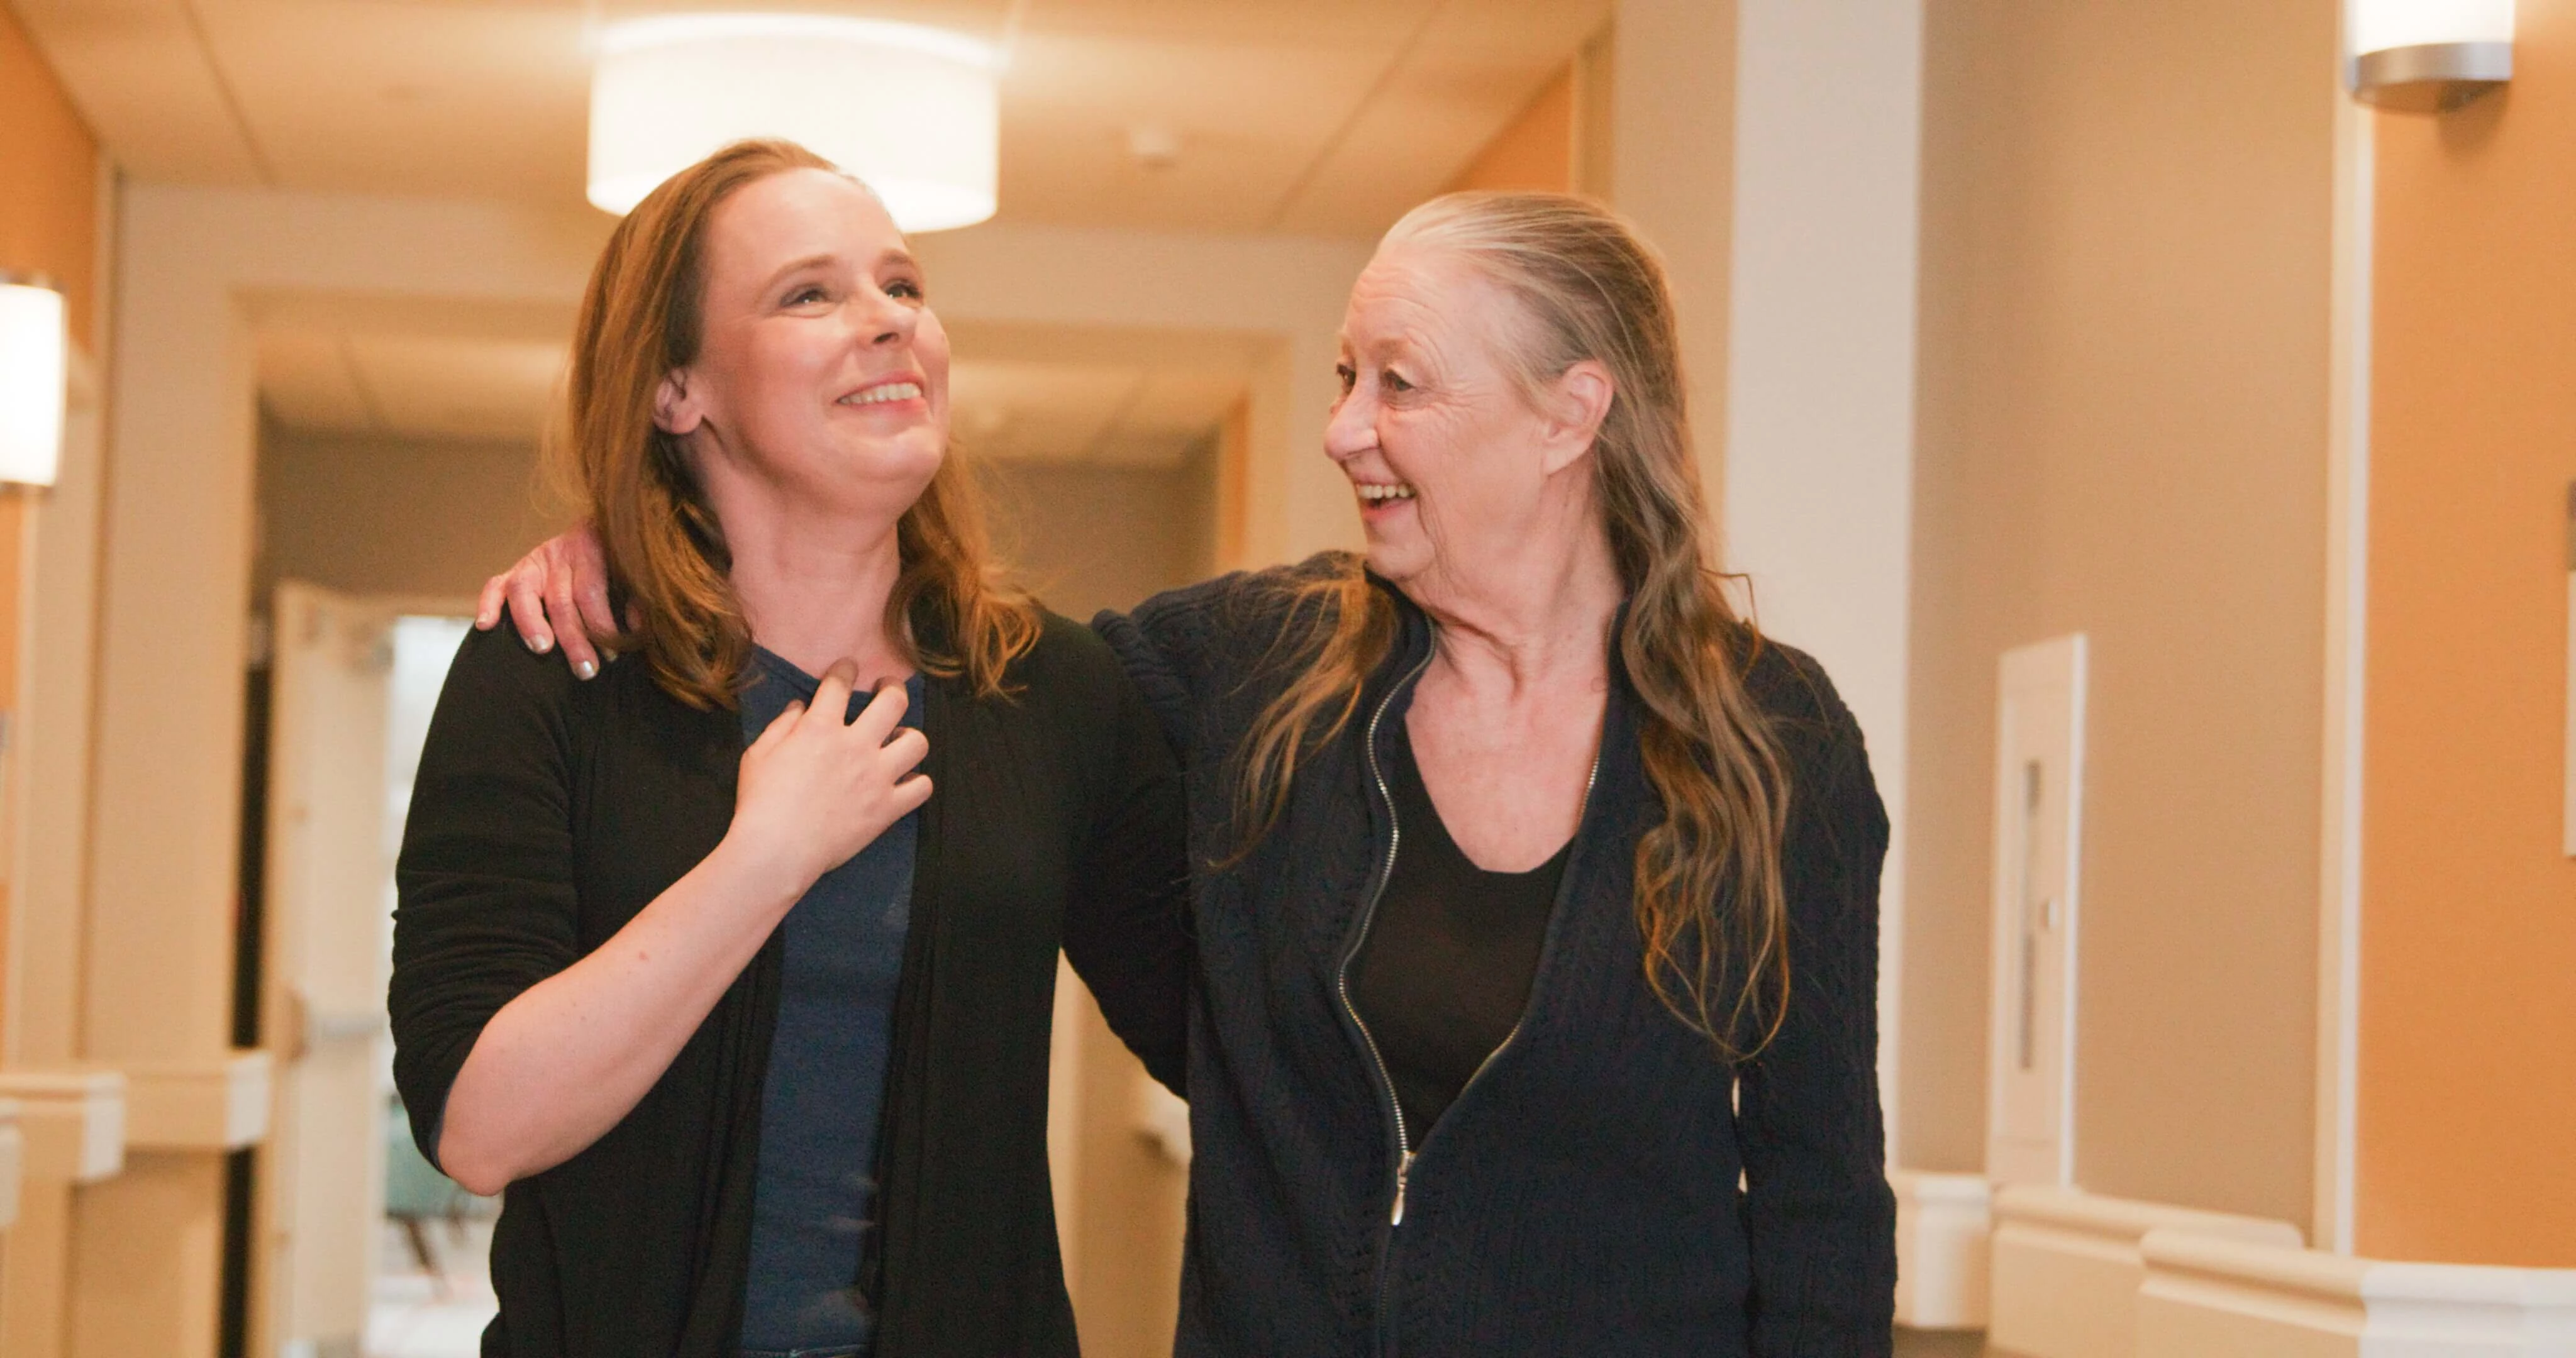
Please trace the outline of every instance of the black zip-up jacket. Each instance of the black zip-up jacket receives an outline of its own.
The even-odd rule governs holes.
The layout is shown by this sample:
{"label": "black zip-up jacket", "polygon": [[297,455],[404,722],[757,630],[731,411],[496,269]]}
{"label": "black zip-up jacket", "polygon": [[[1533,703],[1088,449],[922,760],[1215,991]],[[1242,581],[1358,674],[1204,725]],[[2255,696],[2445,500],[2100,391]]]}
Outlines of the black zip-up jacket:
{"label": "black zip-up jacket", "polygon": [[1418,1147],[1400,1194],[1392,1096],[1340,987],[1398,839],[1390,801],[1375,772],[1432,646],[1430,622],[1392,589],[1402,630],[1344,734],[1304,756],[1284,815],[1249,855],[1234,857],[1234,755],[1254,718],[1303,663],[1278,651],[1290,578],[1340,567],[1323,557],[1294,569],[1220,578],[1095,621],[1144,691],[1181,759],[1191,807],[1198,982],[1191,997],[1188,1078],[1194,1150],[1178,1354],[1302,1358],[1617,1355],[1621,1358],[1887,1354],[1890,1346],[1895,1242],[1874,1073],[1877,885],[1888,830],[1856,725],[1815,662],[1787,647],[1761,644],[1747,678],[1782,740],[1793,795],[1784,866],[1791,913],[1791,996],[1781,1031],[1753,1062],[1732,1068],[1658,1002],[1647,986],[1632,899],[1635,846],[1662,814],[1639,761],[1637,696],[1615,662],[1596,782],[1575,839],[1522,1025]]}
{"label": "black zip-up jacket", "polygon": [[[1046,1156],[1049,1033],[1059,940],[1124,1038],[1167,1083],[1178,1078],[1184,1027],[1182,800],[1171,757],[1140,698],[1099,638],[1050,615],[1034,648],[1009,667],[1016,697],[977,697],[963,679],[930,678],[922,717],[934,794],[923,809],[880,1139],[878,1219],[869,1257],[851,1265],[876,1304],[878,1358],[1076,1354],[1075,1328],[1061,1272]],[[513,997],[597,947],[717,846],[731,822],[743,739],[735,711],[694,711],[657,688],[641,659],[621,659],[584,684],[556,657],[529,654],[508,624],[467,638],[451,669],[426,742],[402,848],[390,1003],[398,1083],[426,1153],[454,1078],[486,1022]],[[528,1358],[728,1358],[736,1351],[747,1271],[762,1092],[778,1005],[782,950],[775,932],[652,1088],[619,1124],[571,1160],[508,1187],[491,1254],[501,1313],[484,1337],[484,1354]],[[940,645],[939,621],[922,609],[916,632]]]}

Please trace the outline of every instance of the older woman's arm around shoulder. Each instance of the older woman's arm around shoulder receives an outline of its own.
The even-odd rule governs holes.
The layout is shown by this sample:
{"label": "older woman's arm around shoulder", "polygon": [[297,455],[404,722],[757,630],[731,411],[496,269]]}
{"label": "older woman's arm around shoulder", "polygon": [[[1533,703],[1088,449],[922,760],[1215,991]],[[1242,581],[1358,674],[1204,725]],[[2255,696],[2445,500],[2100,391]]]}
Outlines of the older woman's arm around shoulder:
{"label": "older woman's arm around shoulder", "polygon": [[1782,866],[1790,916],[1790,996],[1779,1033],[1741,1072],[1738,1131],[1746,1172],[1745,1218],[1753,1268],[1754,1352],[1762,1356],[1879,1355],[1890,1349],[1895,1271],[1893,1198],[1885,1176],[1884,1136],[1875,1075],[1878,887],[1889,831],[1858,728],[1820,673],[1802,665],[1801,684],[1822,708],[1791,716],[1780,725],[1793,784]]}

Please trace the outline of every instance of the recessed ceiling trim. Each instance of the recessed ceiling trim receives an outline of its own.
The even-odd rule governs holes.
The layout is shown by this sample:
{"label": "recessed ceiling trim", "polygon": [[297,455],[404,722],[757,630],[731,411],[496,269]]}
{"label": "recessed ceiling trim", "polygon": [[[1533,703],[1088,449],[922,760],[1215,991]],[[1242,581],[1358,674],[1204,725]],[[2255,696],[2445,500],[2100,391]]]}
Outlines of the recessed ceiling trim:
{"label": "recessed ceiling trim", "polygon": [[336,351],[352,388],[356,392],[368,422],[370,433],[381,436],[392,432],[392,424],[386,415],[384,406],[368,379],[363,365],[358,361],[351,336],[344,330],[337,335]]}
{"label": "recessed ceiling trim", "polygon": [[219,59],[195,0],[179,0],[179,8],[198,49],[220,101],[235,127],[263,185],[275,188],[280,183],[274,165],[252,126],[234,85]]}

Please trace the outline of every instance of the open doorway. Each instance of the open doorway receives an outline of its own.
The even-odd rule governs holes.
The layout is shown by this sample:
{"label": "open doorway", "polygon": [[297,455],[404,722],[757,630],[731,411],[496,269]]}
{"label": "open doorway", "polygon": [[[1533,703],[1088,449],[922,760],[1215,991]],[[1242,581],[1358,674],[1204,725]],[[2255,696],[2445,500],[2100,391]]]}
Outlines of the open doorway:
{"label": "open doorway", "polygon": [[344,1353],[375,1358],[461,1358],[479,1351],[479,1334],[496,1310],[484,1266],[492,1204],[461,1191],[419,1156],[394,1093],[382,998],[391,963],[393,870],[419,753],[447,667],[469,623],[461,607],[346,594],[290,579],[273,594],[264,769],[265,870],[256,984],[261,1039],[276,1063],[274,1130],[246,1189],[259,1263],[246,1311],[264,1352]]}

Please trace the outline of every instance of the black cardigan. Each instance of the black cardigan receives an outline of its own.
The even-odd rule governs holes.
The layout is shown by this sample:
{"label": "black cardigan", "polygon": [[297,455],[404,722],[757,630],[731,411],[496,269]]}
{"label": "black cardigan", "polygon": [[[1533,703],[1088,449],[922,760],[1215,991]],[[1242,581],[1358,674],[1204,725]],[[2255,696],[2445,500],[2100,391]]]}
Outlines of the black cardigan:
{"label": "black cardigan", "polygon": [[[1397,1159],[1390,1093],[1336,988],[1395,848],[1396,828],[1369,760],[1385,760],[1432,642],[1429,621],[1388,586],[1403,626],[1349,726],[1304,754],[1281,820],[1248,855],[1232,839],[1235,755],[1252,720],[1296,672],[1299,657],[1281,652],[1288,570],[1211,581],[1097,620],[1166,725],[1191,790],[1197,965],[1188,1056],[1194,1154],[1178,1353],[1310,1358],[1619,1354],[1624,1358],[1860,1358],[1889,1352],[1894,1270],[1893,1213],[1874,1078],[1877,885],[1888,830],[1857,726],[1814,661],[1777,644],[1749,656],[1747,686],[1778,732],[1792,795],[1783,867],[1789,901],[1791,989],[1784,1026],[1756,1060],[1732,1067],[1659,1004],[1647,986],[1632,898],[1637,837],[1663,817],[1639,754],[1640,703],[1614,653],[1597,777],[1577,832],[1520,1027],[1417,1146],[1396,1225]],[[1321,557],[1298,571],[1341,568]]]}
{"label": "black cardigan", "polygon": [[[881,1357],[1075,1354],[1078,1346],[1058,1254],[1045,1145],[1051,1009],[1059,941],[1121,1034],[1165,1082],[1177,1082],[1184,1040],[1182,803],[1169,748],[1105,646],[1085,629],[1050,614],[1036,647],[1010,667],[1016,697],[979,699],[962,680],[930,680],[923,716],[935,793],[924,809],[884,1108],[876,1246],[858,1272],[875,1299]],[[668,697],[633,658],[577,683],[557,657],[529,654],[508,624],[468,637],[452,667],[426,741],[401,854],[391,1006],[398,1083],[426,1152],[451,1084],[487,1020],[513,997],[598,946],[716,847],[731,821],[742,738],[734,711],[696,711]],[[734,1352],[742,1313],[764,1072],[777,1011],[782,950],[774,933],[653,1087],[619,1124],[571,1160],[508,1187],[491,1254],[501,1313],[483,1340],[486,1355],[713,1358]]]}

